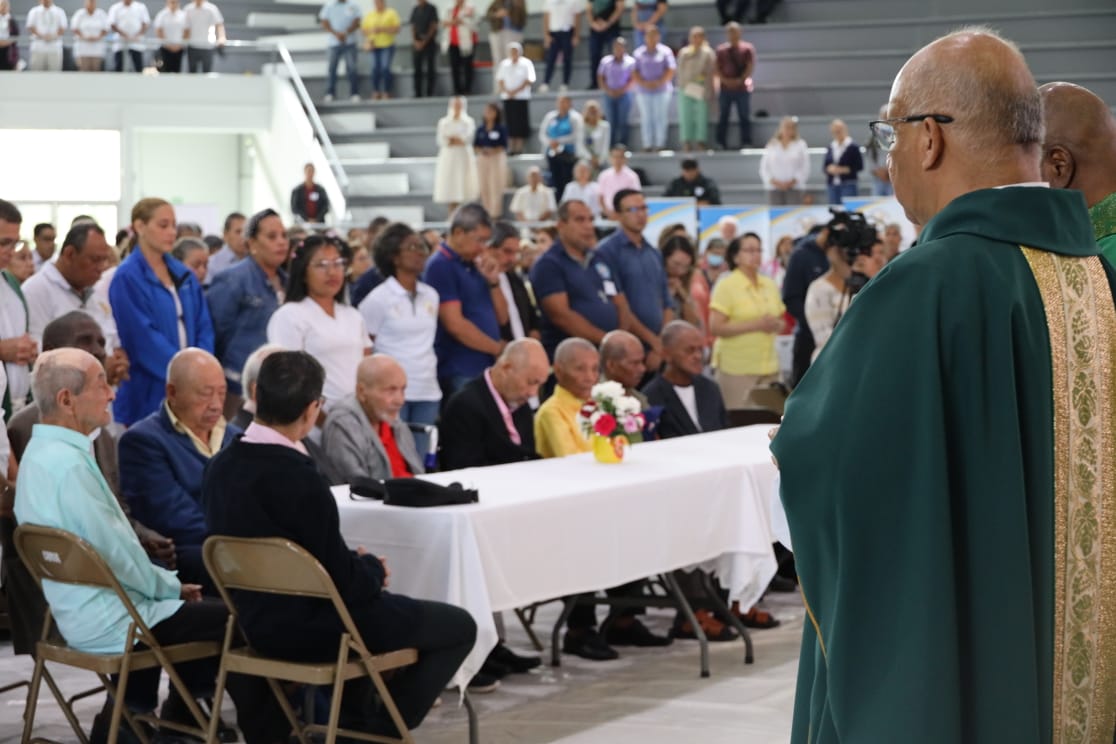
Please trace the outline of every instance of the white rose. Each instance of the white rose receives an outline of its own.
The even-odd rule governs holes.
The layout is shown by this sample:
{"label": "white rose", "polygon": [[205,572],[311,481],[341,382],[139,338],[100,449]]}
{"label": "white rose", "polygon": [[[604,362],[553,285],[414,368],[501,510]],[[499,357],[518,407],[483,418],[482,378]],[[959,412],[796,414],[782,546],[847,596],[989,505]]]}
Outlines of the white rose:
{"label": "white rose", "polygon": [[593,386],[591,393],[592,398],[598,400],[609,400],[611,401],[624,396],[625,390],[621,383],[613,381],[604,381]]}
{"label": "white rose", "polygon": [[616,401],[615,405],[618,414],[623,415],[627,414],[629,415],[641,412],[641,405],[638,399],[632,396],[622,395]]}

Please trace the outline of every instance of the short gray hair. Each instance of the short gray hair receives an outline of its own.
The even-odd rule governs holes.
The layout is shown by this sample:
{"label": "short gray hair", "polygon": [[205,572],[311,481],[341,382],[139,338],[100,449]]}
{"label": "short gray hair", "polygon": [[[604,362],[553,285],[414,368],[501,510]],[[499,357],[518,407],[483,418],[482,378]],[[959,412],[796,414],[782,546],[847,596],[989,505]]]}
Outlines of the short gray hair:
{"label": "short gray hair", "polygon": [[87,368],[77,367],[77,363],[83,356],[95,362],[95,358],[83,351],[68,347],[44,352],[38,358],[33,369],[31,379],[31,389],[42,418],[51,417],[57,410],[57,395],[66,389],[76,396],[82,393],[87,383]]}
{"label": "short gray hair", "polygon": [[556,349],[554,357],[554,367],[563,367],[572,362],[574,356],[579,352],[586,351],[599,355],[597,348],[588,340],[578,337],[570,337],[559,343]]}
{"label": "short gray hair", "polygon": [[492,228],[492,219],[488,212],[479,202],[468,202],[458,207],[451,216],[449,230],[450,234],[459,229],[467,233],[471,232],[480,227]]}
{"label": "short gray hair", "polygon": [[246,399],[251,399],[250,387],[258,381],[260,370],[265,359],[273,353],[287,350],[278,344],[264,344],[251,353],[244,363],[239,380],[242,391],[242,396]]}

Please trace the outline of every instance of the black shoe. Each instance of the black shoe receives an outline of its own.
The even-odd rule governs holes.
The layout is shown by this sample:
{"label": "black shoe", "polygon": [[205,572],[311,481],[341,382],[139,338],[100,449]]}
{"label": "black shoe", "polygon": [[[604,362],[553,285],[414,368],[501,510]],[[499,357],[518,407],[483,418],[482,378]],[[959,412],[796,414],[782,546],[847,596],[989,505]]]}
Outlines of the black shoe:
{"label": "black shoe", "polygon": [[607,644],[602,636],[594,630],[575,634],[567,631],[563,644],[563,653],[574,655],[593,661],[608,661],[617,659],[620,655]]}
{"label": "black shoe", "polygon": [[797,590],[797,584],[791,579],[782,576],[776,575],[771,581],[768,588],[769,591],[780,593],[791,593]]}
{"label": "black shoe", "polygon": [[499,680],[483,673],[479,672],[469,682],[467,688],[469,693],[476,694],[484,694],[491,693],[498,689],[500,685]]}
{"label": "black shoe", "polygon": [[672,641],[671,637],[656,636],[643,624],[638,619],[632,618],[630,625],[621,628],[614,623],[609,624],[605,637],[608,644],[616,646],[659,647],[671,645]]}
{"label": "black shoe", "polygon": [[[165,701],[160,712],[160,719],[185,726],[196,727],[197,723],[179,694],[172,688]],[[236,728],[219,719],[217,731],[217,740],[226,744],[238,741],[240,737]],[[202,738],[172,729],[168,728],[160,732],[162,737],[183,741],[202,741]],[[212,711],[212,699],[206,699],[211,715],[219,715],[219,711]]]}
{"label": "black shoe", "polygon": [[[104,708],[94,718],[89,738],[90,744],[108,744],[108,737],[112,711],[112,701],[106,701]],[[122,715],[118,731],[117,744],[143,744]],[[142,722],[137,723],[142,728],[149,739],[153,738],[154,732],[151,726]]]}
{"label": "black shoe", "polygon": [[480,673],[498,680],[502,679],[511,673],[512,669],[508,666],[498,661],[493,660],[491,654],[486,660],[480,669]]}
{"label": "black shoe", "polygon": [[510,669],[511,673],[525,673],[541,665],[541,659],[536,656],[523,656],[515,653],[503,643],[498,643],[497,645],[489,655],[488,660],[496,662]]}

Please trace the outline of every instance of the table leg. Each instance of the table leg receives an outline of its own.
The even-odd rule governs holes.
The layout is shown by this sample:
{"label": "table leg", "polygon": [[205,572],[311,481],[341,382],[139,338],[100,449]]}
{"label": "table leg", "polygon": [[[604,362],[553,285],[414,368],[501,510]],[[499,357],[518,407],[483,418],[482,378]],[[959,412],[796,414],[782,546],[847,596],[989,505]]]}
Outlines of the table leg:
{"label": "table leg", "polygon": [[731,610],[721,598],[720,594],[714,585],[711,576],[705,572],[701,572],[703,585],[717,610],[717,614],[726,617],[731,625],[741,636],[745,645],[745,664],[754,664],[754,649],[752,640],[749,630]]}
{"label": "table leg", "polygon": [[561,667],[559,636],[562,628],[577,601],[577,595],[572,595],[563,599],[564,607],[557,620],[552,631],[551,640],[551,663],[552,667]]}
{"label": "table leg", "polygon": [[472,704],[470,697],[466,691],[462,696],[463,701],[468,717],[468,722],[469,740],[470,744],[479,744],[479,727],[476,712]]}
{"label": "table leg", "polygon": [[661,575],[661,580],[673,596],[684,616],[694,630],[700,649],[700,676],[707,679],[710,675],[708,644],[708,640],[688,602],[678,586],[672,573],[668,572]]}

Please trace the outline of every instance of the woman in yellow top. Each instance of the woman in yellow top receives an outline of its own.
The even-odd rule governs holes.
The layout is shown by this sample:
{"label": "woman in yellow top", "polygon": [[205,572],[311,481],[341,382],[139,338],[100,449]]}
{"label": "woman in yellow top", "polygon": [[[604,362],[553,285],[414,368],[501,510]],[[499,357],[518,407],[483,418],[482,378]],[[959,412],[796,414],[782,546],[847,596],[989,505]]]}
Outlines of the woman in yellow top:
{"label": "woman in yellow top", "polygon": [[374,0],[374,9],[365,15],[361,24],[361,29],[366,38],[366,47],[371,51],[372,63],[372,100],[385,100],[389,98],[393,83],[391,68],[395,47],[395,37],[400,29],[400,18],[394,9],[386,6],[386,0]]}
{"label": "woman in yellow top", "polygon": [[718,281],[713,290],[710,305],[710,330],[715,339],[712,361],[726,408],[732,410],[757,405],[751,396],[754,390],[777,380],[778,364],[775,348],[775,337],[784,325],[783,317],[785,310],[779,291],[773,280],[759,273],[762,257],[762,245],[758,235],[749,232],[733,240],[726,251],[726,263],[733,270]]}

